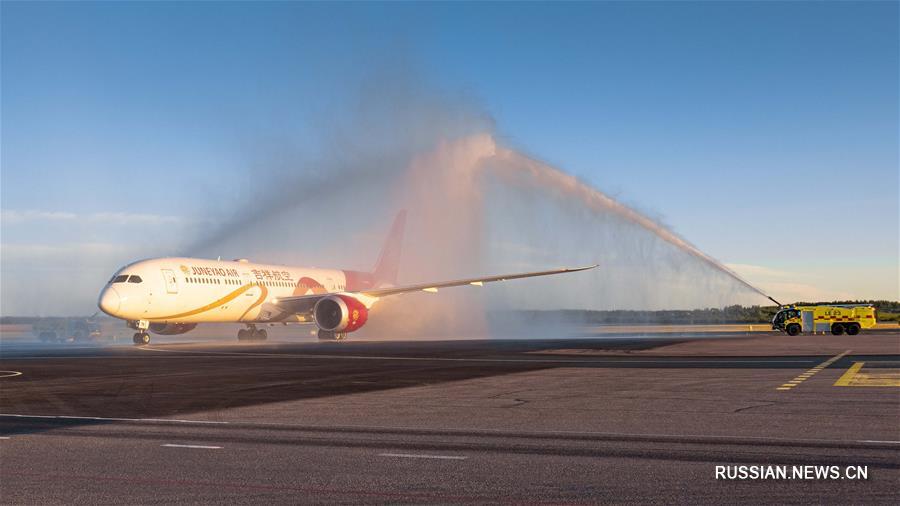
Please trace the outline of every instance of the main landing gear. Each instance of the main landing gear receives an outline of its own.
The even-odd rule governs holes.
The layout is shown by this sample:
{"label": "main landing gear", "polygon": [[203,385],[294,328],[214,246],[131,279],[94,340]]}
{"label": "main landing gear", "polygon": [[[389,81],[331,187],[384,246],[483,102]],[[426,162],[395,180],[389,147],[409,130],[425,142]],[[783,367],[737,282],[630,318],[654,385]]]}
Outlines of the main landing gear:
{"label": "main landing gear", "polygon": [[145,332],[138,332],[133,335],[133,341],[135,345],[148,345],[150,342],[150,335]]}
{"label": "main landing gear", "polygon": [[338,341],[342,340],[346,338],[346,333],[336,332],[319,329],[318,332],[318,339],[325,341]]}
{"label": "main landing gear", "polygon": [[267,340],[267,333],[265,329],[258,329],[253,325],[248,325],[246,329],[241,329],[238,331],[237,338],[242,341],[247,340]]}

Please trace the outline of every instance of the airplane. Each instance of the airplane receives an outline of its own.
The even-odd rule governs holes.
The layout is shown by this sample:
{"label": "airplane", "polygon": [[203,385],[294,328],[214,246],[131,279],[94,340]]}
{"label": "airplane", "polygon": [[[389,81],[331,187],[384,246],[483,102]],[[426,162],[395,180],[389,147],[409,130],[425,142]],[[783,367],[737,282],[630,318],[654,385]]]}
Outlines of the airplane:
{"label": "airplane", "polygon": [[128,264],[114,274],[99,294],[98,306],[106,314],[126,321],[128,327],[134,329],[133,341],[137,346],[150,344],[150,332],[160,335],[177,335],[191,331],[200,323],[237,323],[246,326],[237,332],[238,340],[266,340],[268,332],[259,326],[280,323],[314,323],[318,328],[317,337],[322,340],[343,340],[347,334],[358,330],[366,323],[370,309],[380,298],[414,292],[435,292],[439,289],[460,286],[481,286],[485,283],[589,270],[597,265],[396,286],[406,213],[400,210],[394,221],[375,266],[371,272],[297,267],[252,263],[245,259],[227,261],[180,257],[147,259]]}

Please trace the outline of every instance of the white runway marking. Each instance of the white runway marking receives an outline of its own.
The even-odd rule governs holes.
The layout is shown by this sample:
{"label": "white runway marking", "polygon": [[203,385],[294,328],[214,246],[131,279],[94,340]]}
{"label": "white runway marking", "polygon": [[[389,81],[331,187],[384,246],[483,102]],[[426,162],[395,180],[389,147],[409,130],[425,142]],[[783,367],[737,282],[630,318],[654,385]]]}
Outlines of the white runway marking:
{"label": "white runway marking", "polygon": [[382,453],[378,456],[385,457],[408,458],[440,459],[451,460],[464,460],[469,457],[463,456],[441,455],[413,454]]}
{"label": "white runway marking", "polygon": [[0,371],[0,378],[11,377],[19,376],[23,374],[22,372],[16,371]]}
{"label": "white runway marking", "polygon": [[224,447],[218,446],[196,445],[169,444],[161,444],[162,447],[180,448],[199,449],[221,449]]}
{"label": "white runway marking", "polygon": [[34,415],[12,414],[0,413],[0,416],[23,418],[56,419],[86,420],[107,421],[142,422],[163,422],[176,423],[199,424],[226,424],[231,423],[226,421],[215,421],[195,420],[173,419],[143,418],[96,417],[92,416],[77,416],[55,415]]}
{"label": "white runway marking", "polygon": [[0,436],[0,440],[6,440],[10,439],[10,437]]}
{"label": "white runway marking", "polygon": [[[227,424],[265,428],[290,428],[298,430],[369,431],[395,431],[400,432],[411,431],[425,435],[448,432],[481,436],[494,436],[501,437],[520,434],[519,432],[487,428],[431,427],[426,428],[420,427],[376,425],[308,425],[284,423],[239,421],[215,421],[147,418],[115,418],[12,414],[0,413],[0,417],[7,417],[43,419],[59,419],[120,421],[136,423],[147,422],[151,423],[166,422],[181,424],[223,425]],[[877,444],[893,444],[900,445],[900,440],[840,439],[784,438],[765,436],[737,435],[683,434],[608,432],[551,430],[525,432],[530,437],[536,438],[565,436],[574,437],[639,438],[670,439],[674,440],[689,439],[706,439],[727,442],[731,440],[759,441],[761,445],[768,442],[789,443],[841,444],[850,443]]]}

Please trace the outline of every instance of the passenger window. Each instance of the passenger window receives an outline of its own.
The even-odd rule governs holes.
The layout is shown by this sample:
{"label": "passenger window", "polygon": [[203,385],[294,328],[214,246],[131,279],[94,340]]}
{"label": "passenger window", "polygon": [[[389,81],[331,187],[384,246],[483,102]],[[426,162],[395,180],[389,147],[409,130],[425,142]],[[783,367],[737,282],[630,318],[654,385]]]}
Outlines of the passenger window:
{"label": "passenger window", "polygon": [[136,275],[133,275],[128,278],[128,282],[131,283],[140,283],[142,282],[142,278],[141,277]]}
{"label": "passenger window", "polygon": [[117,275],[119,276],[115,276],[112,280],[111,283],[122,283],[126,281],[128,277],[128,275]]}

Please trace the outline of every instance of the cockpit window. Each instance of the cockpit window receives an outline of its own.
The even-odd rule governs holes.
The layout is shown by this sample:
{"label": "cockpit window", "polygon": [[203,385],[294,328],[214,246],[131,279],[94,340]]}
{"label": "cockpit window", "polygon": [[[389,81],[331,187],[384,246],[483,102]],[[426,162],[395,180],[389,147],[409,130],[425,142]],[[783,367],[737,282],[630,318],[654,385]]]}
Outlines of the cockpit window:
{"label": "cockpit window", "polygon": [[113,278],[110,282],[111,283],[122,283],[126,281],[128,277],[128,275],[118,275]]}
{"label": "cockpit window", "polygon": [[142,282],[142,278],[139,276],[135,275],[131,275],[128,279],[128,282],[131,283],[140,283]]}

